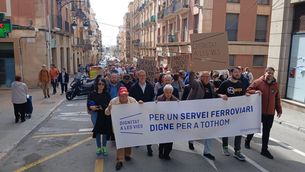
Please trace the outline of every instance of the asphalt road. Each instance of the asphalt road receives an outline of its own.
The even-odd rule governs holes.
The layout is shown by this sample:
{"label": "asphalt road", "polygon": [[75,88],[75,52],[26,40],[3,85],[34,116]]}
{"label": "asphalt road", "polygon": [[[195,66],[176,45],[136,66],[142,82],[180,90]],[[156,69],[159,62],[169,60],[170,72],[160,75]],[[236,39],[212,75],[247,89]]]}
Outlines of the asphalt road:
{"label": "asphalt road", "polygon": [[[41,124],[39,128],[26,138],[15,150],[11,152],[7,158],[0,162],[0,172],[22,171],[37,172],[52,172],[56,171],[75,172],[106,171],[107,172],[115,171],[115,147],[113,142],[108,142],[109,154],[107,157],[97,157],[95,154],[95,140],[91,139],[91,132],[92,125],[85,106],[86,101],[80,99],[72,101],[65,102],[57,108],[48,120]],[[269,149],[276,159],[270,160],[260,155],[261,140],[259,134],[256,134],[254,139],[251,143],[252,149],[248,150],[242,148],[242,151],[247,158],[247,162],[240,162],[232,156],[227,157],[222,154],[221,147],[221,143],[219,139],[213,140],[213,153],[217,159],[214,162],[206,159],[202,155],[203,146],[201,141],[195,142],[195,151],[189,150],[187,142],[183,143],[174,143],[174,147],[171,154],[172,160],[167,162],[158,158],[157,145],[153,145],[154,156],[149,158],[146,154],[146,147],[133,148],[132,159],[130,162],[125,162],[121,171],[128,172],[189,172],[214,171],[226,171],[230,172],[241,171],[253,172],[260,171],[265,172],[269,171],[286,172],[288,171],[293,172],[305,171],[305,134],[275,123],[274,122]],[[230,146],[234,138],[230,138]],[[231,153],[234,151],[231,146]]]}

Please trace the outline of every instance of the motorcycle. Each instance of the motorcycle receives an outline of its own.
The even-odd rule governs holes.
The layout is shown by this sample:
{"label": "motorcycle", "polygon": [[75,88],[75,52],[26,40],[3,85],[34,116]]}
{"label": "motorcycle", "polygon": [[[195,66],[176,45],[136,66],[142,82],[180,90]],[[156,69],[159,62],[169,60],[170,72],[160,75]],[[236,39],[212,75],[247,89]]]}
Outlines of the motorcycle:
{"label": "motorcycle", "polygon": [[87,95],[92,91],[94,90],[94,79],[92,80],[86,78],[80,77],[82,78],[76,78],[72,81],[70,85],[70,89],[68,90],[66,94],[66,98],[67,100],[71,100],[77,96],[80,96]]}

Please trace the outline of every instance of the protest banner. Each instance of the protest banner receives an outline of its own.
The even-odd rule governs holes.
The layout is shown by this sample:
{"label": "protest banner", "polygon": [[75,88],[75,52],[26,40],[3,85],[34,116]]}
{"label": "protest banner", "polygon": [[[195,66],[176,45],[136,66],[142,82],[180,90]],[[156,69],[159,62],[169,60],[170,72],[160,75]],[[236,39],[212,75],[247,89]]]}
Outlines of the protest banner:
{"label": "protest banner", "polygon": [[171,62],[170,62],[172,71],[173,73],[177,73],[181,70],[183,70],[187,71],[189,68],[190,61],[191,55],[192,54],[182,54],[172,57],[171,58]]}
{"label": "protest banner", "polygon": [[154,59],[150,58],[145,58],[143,59],[138,59],[137,64],[137,70],[142,70],[146,71],[147,79],[151,82],[155,81],[154,80],[154,78],[156,70],[156,61]]}
{"label": "protest banner", "polygon": [[211,99],[193,100],[176,102],[152,102],[141,104],[114,105],[111,112],[113,127],[115,135],[117,148],[131,147],[143,145],[182,141],[196,140],[210,138],[214,138],[241,135],[260,132],[261,120],[261,96],[257,94],[249,96],[232,97],[227,101],[220,99]]}
{"label": "protest banner", "polygon": [[229,60],[228,51],[227,34],[226,32],[224,33],[208,33],[192,34],[191,37],[192,57],[190,69],[193,71],[201,71],[206,70],[204,71],[213,70],[219,70],[226,69],[228,66],[228,58]]}

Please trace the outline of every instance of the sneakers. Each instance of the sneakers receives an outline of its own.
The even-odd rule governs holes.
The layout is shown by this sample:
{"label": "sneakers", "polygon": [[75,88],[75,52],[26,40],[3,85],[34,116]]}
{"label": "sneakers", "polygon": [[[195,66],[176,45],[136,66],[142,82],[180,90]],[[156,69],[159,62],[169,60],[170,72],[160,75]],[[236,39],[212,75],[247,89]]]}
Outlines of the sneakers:
{"label": "sneakers", "polygon": [[189,143],[189,148],[190,150],[194,150],[194,146],[192,142],[191,144],[189,141],[188,145]]}
{"label": "sneakers", "polygon": [[247,141],[246,140],[244,145],[246,149],[251,149],[250,144],[251,143]]}
{"label": "sneakers", "polygon": [[213,161],[215,161],[215,158],[212,154],[208,153],[207,154],[203,154],[203,156]]}
{"label": "sneakers", "polygon": [[96,153],[97,157],[98,156],[102,155],[102,148],[97,148]]}
{"label": "sneakers", "polygon": [[123,164],[122,162],[117,162],[115,167],[116,171],[118,171],[122,168]]}
{"label": "sneakers", "polygon": [[103,146],[102,149],[102,153],[104,156],[108,156],[108,151],[106,146]]}
{"label": "sneakers", "polygon": [[234,156],[235,158],[241,161],[245,161],[245,157],[242,155],[240,151],[235,151]]}
{"label": "sneakers", "polygon": [[261,154],[261,155],[266,157],[270,159],[274,159],[274,158],[271,153],[267,150],[266,151],[262,151]]}
{"label": "sneakers", "polygon": [[230,154],[228,148],[229,147],[223,147],[223,154],[226,156],[230,156]]}

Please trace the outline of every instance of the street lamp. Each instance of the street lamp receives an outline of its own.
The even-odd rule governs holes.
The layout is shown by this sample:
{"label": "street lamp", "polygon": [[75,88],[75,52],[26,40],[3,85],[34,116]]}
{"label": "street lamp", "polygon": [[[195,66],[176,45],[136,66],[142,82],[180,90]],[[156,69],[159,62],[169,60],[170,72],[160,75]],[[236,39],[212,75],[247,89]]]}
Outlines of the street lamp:
{"label": "street lamp", "polygon": [[75,30],[76,30],[77,26],[76,22],[74,20],[73,23],[71,25],[72,29]]}
{"label": "street lamp", "polygon": [[83,26],[85,30],[89,30],[88,29],[90,25],[88,20],[86,20],[85,22],[84,20]]}

